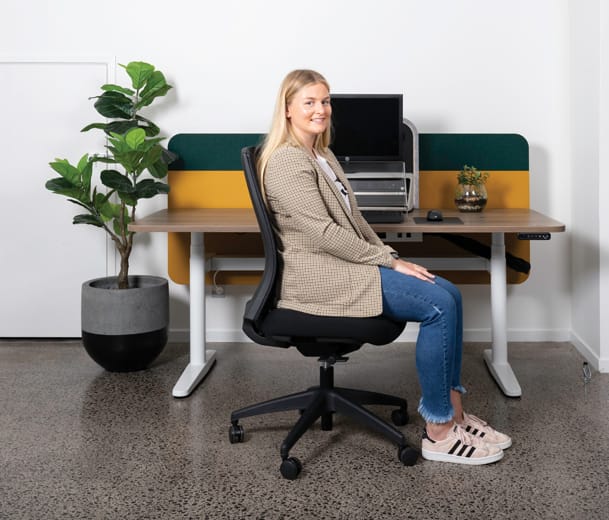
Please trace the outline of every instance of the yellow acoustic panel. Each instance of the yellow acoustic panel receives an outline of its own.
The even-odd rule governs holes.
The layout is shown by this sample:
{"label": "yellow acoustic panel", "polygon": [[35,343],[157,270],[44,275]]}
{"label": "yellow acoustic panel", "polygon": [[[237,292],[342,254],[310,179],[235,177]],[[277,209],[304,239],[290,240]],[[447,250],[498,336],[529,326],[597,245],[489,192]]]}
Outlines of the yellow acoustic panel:
{"label": "yellow acoustic panel", "polygon": [[[205,170],[174,170],[169,172],[168,182],[171,187],[168,198],[168,208],[197,208],[201,207],[212,208],[247,208],[252,206],[242,170],[209,171]],[[246,256],[251,255],[263,256],[260,236],[251,234],[223,233],[223,234],[205,234],[205,250],[208,255],[217,254]],[[177,284],[189,284],[189,267],[190,233],[168,233],[168,272],[171,279]],[[241,272],[220,272],[216,277],[216,283],[224,285],[233,284],[257,284],[261,273]],[[207,275],[207,282],[211,283],[212,273]]]}
{"label": "yellow acoustic panel", "polygon": [[[489,177],[486,183],[488,197],[487,208],[529,208],[529,171],[489,171]],[[419,171],[419,207],[424,208],[455,208],[454,195],[457,184],[457,171]]]}
{"label": "yellow acoustic panel", "polygon": [[168,208],[247,208],[252,207],[243,171],[199,171],[195,170],[187,171],[169,171],[168,181],[171,188],[168,197]]}

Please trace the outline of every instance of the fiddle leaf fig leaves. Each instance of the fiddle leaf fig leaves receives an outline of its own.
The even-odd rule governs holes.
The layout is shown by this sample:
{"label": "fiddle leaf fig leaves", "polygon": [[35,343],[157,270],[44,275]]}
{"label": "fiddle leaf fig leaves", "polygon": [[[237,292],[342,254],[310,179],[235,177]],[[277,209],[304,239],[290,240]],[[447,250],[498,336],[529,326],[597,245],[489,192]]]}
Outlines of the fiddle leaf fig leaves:
{"label": "fiddle leaf fig leaves", "polygon": [[51,168],[62,176],[60,177],[48,180],[45,185],[47,189],[53,192],[85,203],[89,200],[89,196],[92,173],[92,161],[87,154],[82,156],[77,165],[70,164],[67,159],[57,159],[50,163]]}
{"label": "fiddle leaf fig leaves", "polygon": [[145,142],[146,138],[146,134],[144,130],[139,128],[135,128],[128,131],[125,135],[125,141],[130,148],[134,150],[138,150],[141,145]]}
{"label": "fiddle leaf fig leaves", "polygon": [[104,91],[114,91],[122,93],[128,96],[131,96],[135,94],[135,93],[132,89],[112,84],[105,84],[100,88]]}
{"label": "fiddle leaf fig leaves", "polygon": [[138,109],[142,107],[150,105],[156,97],[163,96],[173,87],[167,84],[164,75],[159,71],[154,71],[150,76],[140,94],[140,102],[136,105]]}
{"label": "fiddle leaf fig leaves", "polygon": [[[96,111],[109,121],[89,123],[80,131],[101,130],[106,136],[106,154],[84,154],[74,165],[66,159],[56,159],[48,164],[59,175],[47,181],[45,186],[49,191],[63,196],[87,212],[73,216],[73,224],[87,224],[102,228],[109,234],[121,256],[121,271],[119,275],[119,287],[127,286],[127,274],[128,258],[132,249],[133,232],[128,230],[128,225],[135,217],[135,209],[140,199],[146,199],[169,192],[169,186],[161,181],[167,176],[169,163],[177,157],[162,146],[159,126],[139,113],[141,109],[150,105],[157,99],[166,95],[172,87],[167,82],[163,73],[150,64],[137,60],[121,66],[129,77],[131,85],[125,86],[109,83],[101,86],[101,94],[92,97]],[[93,174],[99,172],[100,193],[93,183]],[[146,173],[150,174],[149,178],[139,178]],[[100,169],[99,165],[110,165]]]}
{"label": "fiddle leaf fig leaves", "polygon": [[94,106],[99,114],[105,117],[111,118],[132,119],[135,113],[134,103],[132,99],[121,92],[112,91],[108,91],[99,96],[98,96]]}
{"label": "fiddle leaf fig leaves", "polygon": [[134,89],[138,90],[144,87],[146,83],[154,71],[154,67],[151,65],[144,62],[132,62],[127,65],[119,65],[126,70],[132,81],[132,85]]}

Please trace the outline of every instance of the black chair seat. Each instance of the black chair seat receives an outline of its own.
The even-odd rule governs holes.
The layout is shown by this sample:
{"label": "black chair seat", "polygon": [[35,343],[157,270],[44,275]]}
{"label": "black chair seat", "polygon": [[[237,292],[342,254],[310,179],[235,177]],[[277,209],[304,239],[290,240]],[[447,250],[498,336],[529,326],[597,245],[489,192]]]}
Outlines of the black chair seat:
{"label": "black chair seat", "polygon": [[[318,316],[289,309],[276,308],[269,311],[260,325],[260,329],[264,335],[297,347],[306,345],[307,349],[299,348],[302,354],[309,356],[323,356],[338,350],[337,354],[341,355],[360,348],[364,343],[383,345],[390,343],[398,337],[404,328],[404,323],[399,323],[382,316],[363,318]],[[348,337],[344,332],[349,331]]]}

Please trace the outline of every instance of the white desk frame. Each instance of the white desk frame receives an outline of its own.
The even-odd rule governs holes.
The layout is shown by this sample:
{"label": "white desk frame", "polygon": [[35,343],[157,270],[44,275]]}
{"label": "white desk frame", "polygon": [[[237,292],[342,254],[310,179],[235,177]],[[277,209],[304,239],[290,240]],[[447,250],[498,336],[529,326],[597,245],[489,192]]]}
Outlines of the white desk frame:
{"label": "white desk frame", "polygon": [[[505,249],[505,232],[564,232],[564,225],[532,210],[522,209],[518,210],[485,210],[483,219],[477,214],[465,214],[444,210],[445,216],[459,216],[463,221],[463,225],[414,224],[410,215],[408,221],[401,224],[373,224],[375,231],[396,232],[414,232],[431,233],[435,232],[468,233],[488,232],[492,233],[491,260],[476,257],[448,258],[411,258],[432,270],[486,270],[490,272],[491,288],[491,320],[492,342],[491,349],[484,350],[484,359],[492,375],[506,396],[521,397],[522,390],[508,360],[507,323],[507,291]],[[190,282],[190,360],[173,389],[173,397],[184,397],[189,396],[210,370],[216,359],[216,351],[206,349],[205,324],[205,277],[207,271],[228,270],[262,270],[264,263],[262,258],[230,258],[212,257],[207,263],[205,259],[204,232],[258,232],[252,210],[228,209],[162,210],[130,225],[132,231],[190,232],[191,241],[189,266]],[[415,210],[414,216],[424,215],[424,210]],[[236,211],[238,218],[225,218],[234,216]]]}
{"label": "white desk frame", "polygon": [[216,358],[216,351],[206,349],[205,308],[205,280],[206,272],[205,261],[204,238],[203,233],[191,232],[190,256],[189,263],[190,285],[190,360],[174,387],[172,393],[173,397],[186,397],[191,393],[207,374],[215,362]]}

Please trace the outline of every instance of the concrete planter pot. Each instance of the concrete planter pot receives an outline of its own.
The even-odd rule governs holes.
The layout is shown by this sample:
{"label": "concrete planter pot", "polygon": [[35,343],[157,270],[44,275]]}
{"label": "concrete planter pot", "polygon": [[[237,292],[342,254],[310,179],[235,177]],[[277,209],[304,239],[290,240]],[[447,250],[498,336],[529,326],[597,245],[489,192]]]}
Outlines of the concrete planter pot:
{"label": "concrete planter pot", "polygon": [[81,323],[83,344],[90,357],[108,371],[124,372],[145,369],[161,353],[167,342],[169,319],[169,298],[168,283],[166,279],[152,276],[129,276],[129,289],[117,289],[117,277],[108,277],[89,280],[82,285],[81,313]]}

